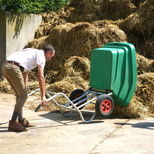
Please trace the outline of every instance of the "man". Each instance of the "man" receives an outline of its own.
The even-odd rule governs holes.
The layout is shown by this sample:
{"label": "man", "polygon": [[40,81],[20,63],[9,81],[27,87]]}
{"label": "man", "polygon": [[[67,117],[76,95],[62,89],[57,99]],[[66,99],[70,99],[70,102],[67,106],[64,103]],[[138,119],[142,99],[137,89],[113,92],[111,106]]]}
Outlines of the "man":
{"label": "man", "polygon": [[11,120],[9,122],[8,130],[18,132],[27,131],[26,127],[32,127],[35,125],[30,124],[29,121],[24,118],[23,117],[23,108],[24,104],[26,101],[28,96],[27,93],[27,87],[28,75],[30,71],[34,68],[38,66],[38,76],[39,84],[41,95],[41,101],[43,106],[47,101],[46,102],[45,90],[45,86],[44,69],[46,61],[48,61],[55,55],[55,51],[53,47],[49,45],[42,50],[35,49],[31,48],[26,48],[13,54],[7,58],[6,62],[3,65],[3,73],[6,78],[16,94],[16,102]]}

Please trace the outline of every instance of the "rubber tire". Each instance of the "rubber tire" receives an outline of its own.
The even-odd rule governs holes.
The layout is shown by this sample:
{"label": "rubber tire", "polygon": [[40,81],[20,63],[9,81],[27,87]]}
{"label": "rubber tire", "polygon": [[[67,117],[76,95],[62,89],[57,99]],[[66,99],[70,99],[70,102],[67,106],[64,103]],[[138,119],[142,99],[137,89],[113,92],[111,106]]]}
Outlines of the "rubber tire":
{"label": "rubber tire", "polygon": [[[73,91],[72,91],[69,98],[71,99],[69,100],[73,100],[77,98],[83,94],[85,92],[81,89],[77,89]],[[82,102],[81,104],[77,105],[77,107],[85,102],[87,101]],[[84,108],[86,106],[82,106],[84,107],[80,108],[80,110]],[[82,98],[82,99],[86,98],[86,96]]]}
{"label": "rubber tire", "polygon": [[[111,96],[110,96],[106,94],[101,94],[103,95],[98,96],[95,106],[96,115],[102,117],[108,117],[112,115],[114,108],[115,104]],[[106,105],[106,102],[108,106],[109,104],[109,108],[107,108],[107,111],[103,111],[102,108],[103,104],[101,103],[105,103]]]}

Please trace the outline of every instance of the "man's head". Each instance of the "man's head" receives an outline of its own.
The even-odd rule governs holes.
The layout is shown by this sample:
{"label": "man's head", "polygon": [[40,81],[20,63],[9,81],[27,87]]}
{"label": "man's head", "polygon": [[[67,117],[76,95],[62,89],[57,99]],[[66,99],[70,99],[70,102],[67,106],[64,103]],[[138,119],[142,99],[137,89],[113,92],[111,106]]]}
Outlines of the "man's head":
{"label": "man's head", "polygon": [[51,59],[55,54],[55,50],[52,45],[48,45],[44,47],[46,48],[43,49],[46,59],[46,61],[52,60]]}

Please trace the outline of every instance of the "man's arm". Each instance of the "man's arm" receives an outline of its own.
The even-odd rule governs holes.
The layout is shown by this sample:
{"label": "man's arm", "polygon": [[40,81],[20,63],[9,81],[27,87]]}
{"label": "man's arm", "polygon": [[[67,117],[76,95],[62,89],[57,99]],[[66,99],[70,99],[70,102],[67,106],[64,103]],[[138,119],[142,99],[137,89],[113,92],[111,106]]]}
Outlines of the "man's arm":
{"label": "man's arm", "polygon": [[26,87],[27,89],[28,76],[29,72],[24,72],[22,73],[24,81]]}
{"label": "man's arm", "polygon": [[44,73],[44,69],[39,66],[38,67],[38,75],[39,85],[41,93],[41,96],[42,104],[45,104],[46,102],[45,89],[45,82]]}

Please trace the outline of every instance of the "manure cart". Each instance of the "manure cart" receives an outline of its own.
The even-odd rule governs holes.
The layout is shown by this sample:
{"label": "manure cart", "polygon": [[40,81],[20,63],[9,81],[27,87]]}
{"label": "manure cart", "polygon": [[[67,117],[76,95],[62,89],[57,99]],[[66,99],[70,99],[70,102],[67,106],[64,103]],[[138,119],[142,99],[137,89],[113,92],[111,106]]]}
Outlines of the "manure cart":
{"label": "manure cart", "polygon": [[[100,48],[93,49],[91,53],[91,61],[90,72],[89,89],[85,91],[81,89],[77,89],[73,90],[68,98],[65,94],[61,92],[57,93],[48,91],[46,91],[47,99],[48,102],[52,101],[60,108],[60,112],[65,116],[71,116],[72,112],[77,111],[81,119],[84,123],[88,123],[92,121],[96,115],[103,117],[108,117],[113,113],[114,107],[117,104],[121,106],[125,106],[129,104],[135,90],[136,86],[137,77],[136,60],[136,53],[135,48],[132,44],[128,43],[120,42],[113,42],[106,44]],[[84,110],[88,104],[94,104],[95,111],[88,110]],[[91,116],[87,119],[83,114],[83,112],[90,112]],[[61,103],[55,99],[59,97],[64,97],[62,103]],[[41,103],[35,110],[36,112],[41,108]],[[31,95],[40,89],[36,89],[28,95]]]}

